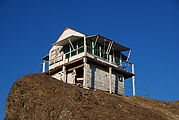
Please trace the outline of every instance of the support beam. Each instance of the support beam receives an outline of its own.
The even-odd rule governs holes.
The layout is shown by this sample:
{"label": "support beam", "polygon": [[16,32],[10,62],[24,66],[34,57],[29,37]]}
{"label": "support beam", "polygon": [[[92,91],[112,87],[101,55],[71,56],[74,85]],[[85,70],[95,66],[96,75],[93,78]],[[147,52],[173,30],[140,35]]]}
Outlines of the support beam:
{"label": "support beam", "polygon": [[114,48],[112,48],[113,50],[113,55],[112,60],[113,58],[113,63],[117,62],[115,60]]}
{"label": "support beam", "polygon": [[92,53],[94,56],[94,42],[92,42]]}
{"label": "support beam", "polygon": [[77,69],[84,66],[84,64],[83,64],[76,66],[72,68],[68,69],[68,71],[73,71],[71,70]]}
{"label": "support beam", "polygon": [[83,88],[87,88],[86,82],[88,81],[86,80],[87,78],[86,79],[87,74],[86,76],[87,68],[87,58],[84,57],[83,60],[84,65],[83,70]]}
{"label": "support beam", "polygon": [[128,54],[128,56],[126,62],[128,62],[130,58],[131,52],[131,48]]}
{"label": "support beam", "polygon": [[66,60],[66,53],[65,55],[63,51],[63,64],[65,64]]}
{"label": "support beam", "polygon": [[[135,82],[135,76],[136,75],[132,76],[132,82],[133,92],[133,96],[137,96],[136,95]],[[132,64],[132,73],[135,74],[134,69],[134,64]]]}
{"label": "support beam", "polygon": [[109,93],[112,93],[112,67],[109,67]]}
{"label": "support beam", "polygon": [[113,59],[111,54],[110,56],[109,54],[109,63],[112,63],[112,59]]}
{"label": "support beam", "polygon": [[69,42],[73,49],[74,51],[74,47],[69,37],[68,41],[69,39]]}
{"label": "support beam", "polygon": [[72,51],[70,46],[70,44],[69,46],[70,50],[69,59],[71,56]]}
{"label": "support beam", "polygon": [[42,73],[44,73],[46,68],[45,69],[46,63],[45,59],[43,63],[42,64],[43,69],[42,67]]}
{"label": "support beam", "polygon": [[86,36],[84,36],[84,47],[85,57],[87,54],[87,49],[86,40]]}
{"label": "support beam", "polygon": [[120,52],[120,65],[122,68],[122,54]]}
{"label": "support beam", "polygon": [[101,44],[99,47],[100,55],[100,57],[102,57],[102,53]]}
{"label": "support beam", "polygon": [[106,53],[107,55],[108,53],[108,51],[110,47],[111,43],[111,42],[110,40],[107,48]]}
{"label": "support beam", "polygon": [[97,41],[99,37],[100,36],[97,36],[95,42],[94,47],[93,45],[93,50],[96,45]]}
{"label": "support beam", "polygon": [[124,91],[123,95],[125,95],[125,84],[124,80],[125,80],[124,76],[122,76],[123,85],[123,89]]}
{"label": "support beam", "polygon": [[67,82],[66,77],[66,66],[63,66],[62,70],[63,72],[63,81],[66,82]]}
{"label": "support beam", "polygon": [[113,41],[111,41],[109,48],[107,52],[108,52],[109,55],[113,44]]}
{"label": "support beam", "polygon": [[76,51],[77,53],[75,54],[78,54],[78,43],[76,46]]}

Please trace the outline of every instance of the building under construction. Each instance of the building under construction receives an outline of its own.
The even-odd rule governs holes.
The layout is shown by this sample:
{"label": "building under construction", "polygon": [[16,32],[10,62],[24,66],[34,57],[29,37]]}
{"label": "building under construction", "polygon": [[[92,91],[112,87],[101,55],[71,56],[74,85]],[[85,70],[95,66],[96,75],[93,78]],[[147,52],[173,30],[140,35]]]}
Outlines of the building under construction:
{"label": "building under construction", "polygon": [[[43,72],[52,76],[57,79],[68,83],[77,85],[86,89],[109,91],[111,93],[115,93],[120,95],[124,95],[124,80],[132,77],[133,83],[133,95],[135,95],[135,87],[134,82],[135,78],[134,71],[134,64],[129,62],[129,58],[131,51],[131,49],[121,45],[109,39],[99,35],[88,36],[84,34],[69,28],[66,28],[57,41],[53,44],[51,50],[50,48],[49,54],[42,58],[44,60],[43,67]],[[48,71],[45,67],[45,63],[48,63]],[[122,53],[128,51],[128,55]]]}

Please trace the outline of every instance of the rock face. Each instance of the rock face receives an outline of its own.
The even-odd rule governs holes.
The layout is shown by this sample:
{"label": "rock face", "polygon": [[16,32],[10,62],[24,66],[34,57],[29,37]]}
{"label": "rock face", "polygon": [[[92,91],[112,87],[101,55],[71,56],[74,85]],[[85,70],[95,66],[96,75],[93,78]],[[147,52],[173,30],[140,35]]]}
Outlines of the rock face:
{"label": "rock face", "polygon": [[17,80],[13,85],[10,92],[6,102],[6,120],[49,120],[179,120],[179,101],[171,102],[165,102],[137,96],[133,97],[120,96],[112,94],[107,93],[107,92],[86,90],[82,88],[62,82],[58,80],[44,74],[29,74]]}

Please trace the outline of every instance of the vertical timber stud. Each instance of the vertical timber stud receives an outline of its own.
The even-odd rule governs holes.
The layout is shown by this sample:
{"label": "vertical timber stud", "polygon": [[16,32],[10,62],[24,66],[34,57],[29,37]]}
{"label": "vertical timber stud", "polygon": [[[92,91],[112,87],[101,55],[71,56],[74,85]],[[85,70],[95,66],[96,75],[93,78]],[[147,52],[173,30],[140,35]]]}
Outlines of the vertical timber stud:
{"label": "vertical timber stud", "polygon": [[[132,80],[133,92],[133,96],[137,96],[136,95],[135,82],[135,76],[136,75],[132,76]],[[134,64],[132,64],[132,73],[135,74],[134,69]]]}
{"label": "vertical timber stud", "polygon": [[62,71],[63,69],[63,81],[66,82],[67,82],[66,77],[66,66],[63,66]]}
{"label": "vertical timber stud", "polygon": [[87,88],[87,86],[86,82],[87,82],[86,78],[87,66],[87,58],[85,56],[83,59],[84,66],[83,69],[83,88]]}
{"label": "vertical timber stud", "polygon": [[87,54],[87,47],[86,40],[86,36],[84,36],[84,49],[85,57]]}
{"label": "vertical timber stud", "polygon": [[42,67],[42,73],[46,72],[45,71],[46,62],[45,59],[43,63],[42,64],[43,69]]}
{"label": "vertical timber stud", "polygon": [[109,92],[112,93],[112,82],[111,84],[112,80],[112,67],[109,67]]}

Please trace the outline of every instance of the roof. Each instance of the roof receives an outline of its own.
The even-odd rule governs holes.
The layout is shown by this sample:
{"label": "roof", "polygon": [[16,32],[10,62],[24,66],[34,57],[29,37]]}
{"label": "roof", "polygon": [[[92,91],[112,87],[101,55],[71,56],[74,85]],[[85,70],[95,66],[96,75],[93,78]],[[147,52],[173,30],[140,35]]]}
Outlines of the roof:
{"label": "roof", "polygon": [[[85,36],[88,38],[95,40],[96,40],[96,37],[98,37],[98,42],[108,42],[113,41],[107,38],[97,34],[97,35],[88,36],[84,34],[72,29],[67,27],[58,39],[53,45],[57,45],[61,46],[67,44],[69,42],[68,39],[72,40],[70,41],[72,42],[84,37]],[[126,47],[122,45],[121,45],[114,41],[113,42],[113,48],[117,49],[115,50],[124,51],[128,51],[131,49]]]}
{"label": "roof", "polygon": [[[68,39],[70,39],[71,42],[78,40],[84,37],[80,36],[70,35],[72,36],[66,37],[66,38],[61,40],[54,43],[53,45],[59,45],[60,46],[65,45],[69,43]],[[91,39],[96,40],[96,37],[99,36],[98,41],[100,43],[107,42],[110,43],[108,42],[113,41],[109,39],[99,35],[95,35],[93,36],[86,36],[86,37]],[[120,51],[128,51],[131,49],[129,48],[128,48],[115,42],[114,40],[113,43],[113,48]]]}
{"label": "roof", "polygon": [[63,41],[61,40],[65,39],[70,36],[74,35],[75,36],[79,36],[83,37],[86,36],[86,35],[77,31],[67,27],[66,29],[65,27],[65,29],[56,42]]}
{"label": "roof", "polygon": [[[113,41],[105,37],[101,36],[97,34],[97,35],[89,36],[86,37],[94,40],[95,40],[98,35],[98,37],[98,41],[102,43],[104,42],[108,42]],[[128,51],[131,49],[129,48],[128,48],[115,42],[114,40],[113,43],[113,48],[117,49],[115,50],[124,51]]]}

